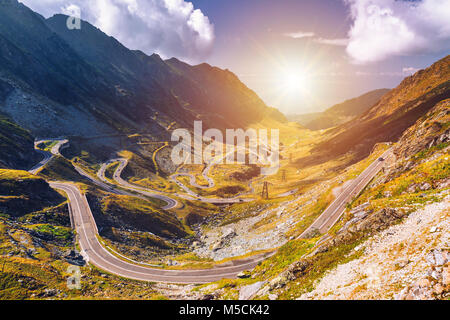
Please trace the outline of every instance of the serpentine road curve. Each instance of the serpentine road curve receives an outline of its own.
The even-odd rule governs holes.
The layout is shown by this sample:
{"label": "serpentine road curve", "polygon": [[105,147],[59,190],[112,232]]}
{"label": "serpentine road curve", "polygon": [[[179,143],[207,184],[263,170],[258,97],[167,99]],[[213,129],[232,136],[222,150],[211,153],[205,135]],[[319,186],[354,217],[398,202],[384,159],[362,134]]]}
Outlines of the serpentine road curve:
{"label": "serpentine road curve", "polygon": [[[99,242],[97,226],[86,198],[73,183],[50,182],[51,187],[65,192],[68,196],[71,215],[81,249],[81,253],[88,262],[101,269],[116,275],[137,280],[155,282],[190,284],[198,284],[214,282],[226,278],[236,278],[237,274],[245,270],[253,269],[260,262],[275,254],[274,252],[257,255],[244,259],[231,261],[214,267],[210,269],[196,270],[172,270],[152,268],[122,260],[109,251]],[[379,159],[374,162],[356,179],[342,193],[322,214],[311,226],[307,231],[312,228],[316,228],[323,233],[329,230],[339,219],[342,214],[346,204],[366,186],[371,180],[384,166],[384,160]],[[127,161],[121,161],[120,170],[116,170],[114,179],[121,179],[120,174],[127,164]],[[390,157],[392,150],[388,150],[382,157]],[[137,188],[130,184],[133,190]]]}
{"label": "serpentine road curve", "polygon": [[240,260],[234,260],[210,269],[198,270],[175,270],[159,269],[146,267],[136,264],[130,263],[115,256],[101,245],[98,239],[98,230],[86,197],[82,195],[79,189],[71,183],[51,182],[50,187],[64,191],[68,195],[74,225],[76,229],[81,249],[81,253],[88,262],[101,269],[119,276],[142,281],[188,284],[198,284],[214,282],[226,278],[236,278],[237,274],[245,270],[252,269],[260,262],[268,258],[272,253],[263,254]]}

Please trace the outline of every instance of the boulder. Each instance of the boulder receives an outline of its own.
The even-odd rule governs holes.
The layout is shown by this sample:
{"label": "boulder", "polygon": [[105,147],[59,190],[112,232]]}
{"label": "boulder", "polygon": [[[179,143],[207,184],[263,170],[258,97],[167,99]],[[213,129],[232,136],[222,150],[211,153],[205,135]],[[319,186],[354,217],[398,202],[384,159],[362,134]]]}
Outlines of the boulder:
{"label": "boulder", "polygon": [[442,284],[446,287],[450,286],[450,267],[448,266],[444,268],[442,274]]}
{"label": "boulder", "polygon": [[222,239],[230,239],[236,236],[237,235],[234,229],[230,228],[224,230],[222,235]]}
{"label": "boulder", "polygon": [[223,245],[222,247],[222,241],[220,241],[216,242],[212,247],[211,249],[214,253],[215,252],[219,250],[222,249]]}
{"label": "boulder", "polygon": [[431,189],[432,187],[429,183],[425,183],[421,185],[420,190],[422,191],[426,191]]}
{"label": "boulder", "polygon": [[262,282],[257,282],[253,284],[242,287],[239,292],[239,300],[249,300],[253,298],[256,294],[262,287],[266,282],[267,281],[260,281]]}
{"label": "boulder", "polygon": [[270,290],[280,289],[284,287],[285,287],[289,280],[287,276],[287,274],[280,274],[280,275],[270,281],[269,286]]}
{"label": "boulder", "polygon": [[244,272],[241,272],[236,276],[241,279],[246,279],[251,277],[251,273],[248,271],[242,271]]}

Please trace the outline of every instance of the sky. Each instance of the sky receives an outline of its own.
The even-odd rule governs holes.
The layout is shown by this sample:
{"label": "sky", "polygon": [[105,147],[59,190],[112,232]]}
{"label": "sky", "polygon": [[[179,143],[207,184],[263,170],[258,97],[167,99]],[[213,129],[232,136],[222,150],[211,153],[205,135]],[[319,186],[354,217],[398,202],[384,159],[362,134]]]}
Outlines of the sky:
{"label": "sky", "polygon": [[118,40],[131,49],[139,49],[149,54],[156,52],[164,58],[176,57],[192,64],[205,62],[234,72],[248,87],[252,89],[270,106],[275,107],[287,114],[298,114],[321,111],[333,105],[375,89],[395,87],[406,77],[444,57],[450,52],[450,0],[190,0],[19,0],[46,17],[59,13],[73,14],[79,11],[82,19],[87,20]]}

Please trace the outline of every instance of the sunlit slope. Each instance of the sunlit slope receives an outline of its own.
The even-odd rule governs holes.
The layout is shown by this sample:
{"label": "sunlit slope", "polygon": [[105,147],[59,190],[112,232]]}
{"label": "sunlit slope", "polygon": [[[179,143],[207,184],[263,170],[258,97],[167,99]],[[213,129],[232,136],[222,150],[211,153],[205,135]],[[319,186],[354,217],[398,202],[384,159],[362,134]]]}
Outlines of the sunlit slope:
{"label": "sunlit slope", "polygon": [[325,129],[340,125],[353,119],[361,115],[372,107],[386,94],[391,90],[387,89],[379,89],[377,90],[371,91],[359,97],[345,101],[332,107],[321,113],[311,114],[306,115],[303,117],[302,115],[296,116],[293,120],[299,121],[299,123],[303,123],[308,129],[317,130]]}
{"label": "sunlit slope", "polygon": [[414,75],[407,78],[396,88],[382,98],[377,104],[364,114],[356,119],[329,131],[327,140],[317,145],[313,150],[313,154],[300,160],[297,164],[304,166],[325,162],[331,159],[340,157],[349,152],[352,153],[353,162],[363,158],[369,154],[375,144],[379,142],[396,141],[406,129],[412,125],[438,103],[443,100],[450,97],[450,55],[426,69],[418,72]]}

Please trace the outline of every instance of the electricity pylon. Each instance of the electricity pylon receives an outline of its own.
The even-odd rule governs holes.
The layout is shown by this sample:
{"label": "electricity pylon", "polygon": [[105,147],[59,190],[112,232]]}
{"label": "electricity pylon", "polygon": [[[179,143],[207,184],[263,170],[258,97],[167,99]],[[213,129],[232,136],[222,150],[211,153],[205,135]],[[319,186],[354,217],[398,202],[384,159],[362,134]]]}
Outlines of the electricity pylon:
{"label": "electricity pylon", "polygon": [[268,200],[269,198],[268,182],[264,182],[262,193],[262,197],[263,199]]}
{"label": "electricity pylon", "polygon": [[286,169],[283,169],[282,172],[282,181],[285,182],[287,181],[286,173]]}

